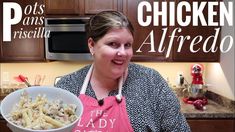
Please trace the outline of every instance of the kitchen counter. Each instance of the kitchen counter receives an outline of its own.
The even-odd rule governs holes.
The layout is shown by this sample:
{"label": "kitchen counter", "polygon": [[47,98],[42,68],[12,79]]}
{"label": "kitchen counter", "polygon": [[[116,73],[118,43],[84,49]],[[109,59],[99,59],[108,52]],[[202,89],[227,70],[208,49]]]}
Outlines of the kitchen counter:
{"label": "kitchen counter", "polygon": [[[181,96],[181,98],[177,98],[180,100],[181,108],[182,113],[184,114],[190,127],[192,132],[205,132],[203,131],[210,132],[219,132],[223,131],[230,132],[234,132],[235,115],[235,111],[233,108],[233,110],[226,107],[211,100],[208,100],[208,105],[206,105],[206,107],[207,109],[203,111],[197,110],[195,109],[193,105],[184,103]],[[2,117],[0,113],[0,128],[7,132],[10,132],[6,125],[6,122]]]}
{"label": "kitchen counter", "polygon": [[[206,105],[206,107],[207,109],[203,111],[197,110],[195,109],[193,105],[184,103],[182,100],[182,98],[179,98],[181,106],[181,110],[182,112],[185,116],[190,127],[192,132],[201,132],[205,131],[210,132],[219,132],[223,131],[230,132],[234,132],[235,115],[235,111],[234,109],[232,110],[225,107],[211,100],[208,100],[208,105]],[[0,113],[0,125],[3,130],[4,128],[4,131],[10,132],[6,125],[6,122],[2,117]]]}
{"label": "kitchen counter", "polygon": [[217,119],[222,119],[229,118],[227,119],[235,118],[235,111],[234,109],[230,109],[223,106],[211,100],[208,100],[208,104],[206,106],[206,110],[200,111],[202,110],[196,110],[192,104],[187,104],[183,102],[182,98],[179,98],[181,107],[181,111],[185,116],[188,119],[198,119],[203,118],[214,119],[219,118]]}
{"label": "kitchen counter", "polygon": [[[181,111],[185,116],[187,119],[191,118],[195,119],[200,118],[224,118],[235,118],[235,110],[233,109],[234,110],[225,107],[211,100],[208,100],[208,104],[206,106],[206,110],[200,111],[202,110],[196,110],[193,105],[184,103],[182,100],[182,98],[179,98],[181,107]],[[0,113],[0,119],[3,119],[1,115]]]}

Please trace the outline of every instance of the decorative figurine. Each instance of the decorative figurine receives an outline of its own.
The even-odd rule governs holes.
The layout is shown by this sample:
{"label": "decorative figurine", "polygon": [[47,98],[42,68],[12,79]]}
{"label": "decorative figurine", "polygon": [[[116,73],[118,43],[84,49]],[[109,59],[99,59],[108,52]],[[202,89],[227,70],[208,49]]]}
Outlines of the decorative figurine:
{"label": "decorative figurine", "polygon": [[188,89],[188,91],[190,94],[190,96],[188,97],[183,98],[183,101],[188,104],[192,104],[193,105],[195,109],[200,110],[206,110],[206,106],[204,106],[208,104],[208,101],[206,97],[202,94],[203,90],[203,86],[204,84],[202,75],[203,71],[203,66],[200,64],[194,64],[191,68],[192,81],[190,89]]}
{"label": "decorative figurine", "polygon": [[200,64],[194,64],[191,68],[191,74],[193,78],[192,79],[192,83],[191,87],[192,97],[197,97],[199,93],[200,89],[202,89],[203,83],[203,76],[202,78],[203,66]]}

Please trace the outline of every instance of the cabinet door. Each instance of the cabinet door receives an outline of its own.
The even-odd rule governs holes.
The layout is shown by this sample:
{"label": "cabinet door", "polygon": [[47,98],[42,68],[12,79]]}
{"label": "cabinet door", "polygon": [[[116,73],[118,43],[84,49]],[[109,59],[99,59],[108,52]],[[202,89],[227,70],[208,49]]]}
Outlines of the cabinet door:
{"label": "cabinet door", "polygon": [[84,0],[84,11],[85,15],[94,14],[95,14],[102,11],[107,10],[118,10],[118,0],[105,0],[99,1],[101,0]]}
{"label": "cabinet door", "polygon": [[[164,51],[162,52],[158,52],[158,48],[160,44],[161,38],[163,33],[163,29],[167,27],[160,26],[162,25],[160,23],[159,26],[153,26],[153,23],[152,23],[148,26],[144,27],[139,24],[138,21],[137,16],[138,16],[137,12],[137,8],[140,2],[145,1],[143,0],[123,0],[123,11],[124,13],[129,19],[133,25],[134,27],[134,40],[133,49],[134,55],[132,59],[134,61],[166,61],[170,60],[171,56],[170,54],[168,58],[166,56],[166,48],[167,50],[169,40],[165,38],[164,45],[162,46],[166,47]],[[153,20],[153,13],[144,11],[144,20],[146,16],[146,15],[151,16]],[[153,35],[153,43],[154,47],[150,47],[152,46],[149,44],[145,44],[142,46],[141,47],[142,43],[150,43],[151,41],[151,35]],[[148,1],[152,6],[154,1],[154,0],[150,0]],[[141,52],[137,52],[137,51],[139,48]],[[161,18],[159,18],[159,21],[161,21]],[[158,1],[161,2],[161,0]],[[153,7],[152,10],[153,12]],[[149,34],[152,33],[154,34]],[[154,52],[149,52],[152,51]]]}
{"label": "cabinet door", "polygon": [[198,120],[194,119],[188,119],[187,121],[190,127],[192,132],[234,132],[235,128],[234,129],[235,121],[234,119],[226,119],[228,120],[224,119],[207,119],[203,120],[203,119]]}
{"label": "cabinet door", "polygon": [[[199,22],[198,26],[193,26],[192,23],[192,18],[191,21],[190,25],[183,27],[178,25],[174,28],[180,28],[183,30],[179,33],[177,33],[177,36],[181,36],[185,38],[187,37],[185,36],[190,36],[190,39],[184,41],[180,52],[177,52],[178,48],[180,48],[181,47],[178,40],[177,40],[179,37],[175,39],[174,40],[173,57],[173,61],[186,62],[194,62],[198,61],[205,62],[215,62],[220,60],[220,51],[219,47],[220,41],[220,34],[221,30],[219,26],[204,26],[203,27],[199,20]],[[217,33],[215,29],[220,29],[220,33],[219,31],[218,34],[216,41],[215,39],[215,44],[217,48],[217,52],[213,53],[211,51],[207,53],[203,50],[203,46],[206,46],[207,51],[208,50],[212,47],[213,43],[213,37],[209,36],[213,36]],[[198,52],[192,53],[190,50],[190,46],[193,39],[197,40],[194,42],[197,42],[200,38],[200,36],[202,40],[199,43],[194,46],[193,45],[193,50],[198,50]],[[208,24],[208,11],[207,5],[206,5],[203,11],[204,16],[207,24]],[[192,12],[188,13],[183,13],[183,18],[185,18],[187,14],[188,15],[193,16]],[[218,23],[218,16],[214,16],[214,21]],[[192,6],[192,2],[196,0],[190,0],[188,1]],[[214,11],[219,10],[218,7],[214,9]],[[200,1],[198,0],[196,1],[200,3]],[[207,38],[209,41],[206,42]],[[178,0],[176,1],[179,2]]]}
{"label": "cabinet door", "polygon": [[[3,42],[3,40],[2,31],[1,33],[0,42],[1,40],[0,47],[0,62],[24,61],[43,61],[45,60],[44,53],[44,45],[43,38],[21,38],[24,36],[25,32],[27,35],[30,34],[30,37],[33,37],[36,32],[36,36],[42,32],[43,25],[23,25],[23,19],[26,17],[34,17],[36,21],[36,17],[40,18],[41,17],[43,16],[39,15],[38,16],[32,15],[28,15],[30,16],[23,15],[21,21],[17,24],[12,26],[11,30],[12,32],[11,36],[12,40],[9,42]],[[34,5],[36,1],[37,3],[38,1],[38,5],[43,3],[43,0],[35,0],[28,2],[30,1],[21,1],[15,0],[15,2],[19,3],[23,9],[28,5]],[[0,25],[3,26],[2,13],[1,13],[0,17],[1,21]],[[40,27],[40,32],[39,30]]]}
{"label": "cabinet door", "polygon": [[79,0],[45,0],[45,14],[50,15],[50,14],[54,15],[61,14],[69,14],[73,15],[73,14],[77,15],[79,12]]}
{"label": "cabinet door", "polygon": [[43,39],[34,39],[30,38],[32,39],[15,39],[10,42],[5,42],[1,43],[0,47],[1,49],[1,54],[0,58],[1,62],[21,61],[45,61],[44,54],[44,48]]}
{"label": "cabinet door", "polygon": [[0,119],[0,125],[1,131],[6,132],[11,132],[11,131],[7,126],[7,124],[5,120],[4,119]]}

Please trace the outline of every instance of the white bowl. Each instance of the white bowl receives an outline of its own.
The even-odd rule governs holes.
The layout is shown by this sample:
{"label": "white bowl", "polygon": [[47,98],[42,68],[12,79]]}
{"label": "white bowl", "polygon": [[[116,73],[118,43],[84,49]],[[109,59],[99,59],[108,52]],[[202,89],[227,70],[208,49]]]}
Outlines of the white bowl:
{"label": "white bowl", "polygon": [[[14,132],[68,132],[72,131],[73,127],[74,127],[81,116],[83,112],[83,106],[79,98],[70,92],[66,90],[64,90],[60,88],[50,87],[36,86],[34,87],[30,87],[18,90],[6,96],[2,101],[0,110],[3,117],[8,123],[8,127]],[[9,120],[6,116],[10,113],[14,105],[19,102],[21,94],[25,89],[29,94],[29,96],[35,99],[35,97],[39,94],[43,95],[44,94],[45,94],[48,100],[53,100],[60,99],[66,104],[75,104],[77,107],[76,114],[78,118],[72,123],[60,128],[55,129],[41,130],[37,130],[27,129],[16,125],[10,121]]]}

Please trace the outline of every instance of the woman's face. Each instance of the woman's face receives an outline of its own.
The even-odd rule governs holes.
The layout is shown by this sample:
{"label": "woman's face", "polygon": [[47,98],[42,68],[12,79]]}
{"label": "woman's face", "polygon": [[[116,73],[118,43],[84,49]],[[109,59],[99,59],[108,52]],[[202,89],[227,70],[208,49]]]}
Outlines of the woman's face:
{"label": "woman's face", "polygon": [[122,75],[125,71],[126,70],[131,58],[133,55],[133,51],[132,47],[133,41],[133,37],[129,30],[125,28],[115,29],[113,28],[107,32],[105,36],[104,36],[96,42],[95,42],[90,38],[88,41],[89,46],[90,50],[94,57],[94,65],[96,72],[107,77],[111,78],[116,79]]}

